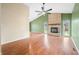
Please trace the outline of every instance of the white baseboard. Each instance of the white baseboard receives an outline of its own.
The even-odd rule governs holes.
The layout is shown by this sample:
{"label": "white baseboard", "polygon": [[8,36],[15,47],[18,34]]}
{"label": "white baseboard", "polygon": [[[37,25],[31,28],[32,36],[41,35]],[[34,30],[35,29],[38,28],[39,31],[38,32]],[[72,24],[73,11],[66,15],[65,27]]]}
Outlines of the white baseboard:
{"label": "white baseboard", "polygon": [[79,55],[79,49],[77,47],[73,38],[71,38],[72,41],[74,45],[76,50],[77,50],[77,51]]}
{"label": "white baseboard", "polygon": [[8,41],[2,42],[1,41],[1,45],[13,42],[19,40],[27,38],[30,38],[28,37],[21,37],[23,38],[18,38],[15,40]]}

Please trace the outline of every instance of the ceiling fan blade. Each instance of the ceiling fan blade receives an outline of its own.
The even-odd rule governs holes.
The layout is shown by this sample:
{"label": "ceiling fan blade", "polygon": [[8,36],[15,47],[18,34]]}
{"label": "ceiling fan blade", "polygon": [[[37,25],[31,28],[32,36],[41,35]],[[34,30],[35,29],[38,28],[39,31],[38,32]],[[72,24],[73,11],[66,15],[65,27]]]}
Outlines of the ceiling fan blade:
{"label": "ceiling fan blade", "polygon": [[37,12],[43,12],[41,11],[34,11]]}
{"label": "ceiling fan blade", "polygon": [[49,13],[46,14],[53,14],[51,13],[47,12]]}
{"label": "ceiling fan blade", "polygon": [[47,14],[52,14],[50,12],[46,11],[44,12]]}
{"label": "ceiling fan blade", "polygon": [[46,11],[51,11],[52,9],[53,8],[49,9]]}

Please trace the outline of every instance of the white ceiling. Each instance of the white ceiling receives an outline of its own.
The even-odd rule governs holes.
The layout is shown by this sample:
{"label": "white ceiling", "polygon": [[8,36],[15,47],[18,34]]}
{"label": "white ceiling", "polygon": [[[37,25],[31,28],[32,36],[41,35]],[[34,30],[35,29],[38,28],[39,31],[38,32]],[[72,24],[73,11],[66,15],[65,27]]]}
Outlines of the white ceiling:
{"label": "white ceiling", "polygon": [[[51,8],[54,9],[50,12],[53,13],[72,13],[72,11],[74,7],[74,3],[47,3],[46,2],[45,7],[46,10]],[[36,18],[40,16],[41,15],[36,15],[39,14],[34,11],[39,10],[37,11],[41,10],[42,4],[43,3],[28,3],[25,5],[28,5],[30,13],[29,16],[30,21],[31,21]]]}

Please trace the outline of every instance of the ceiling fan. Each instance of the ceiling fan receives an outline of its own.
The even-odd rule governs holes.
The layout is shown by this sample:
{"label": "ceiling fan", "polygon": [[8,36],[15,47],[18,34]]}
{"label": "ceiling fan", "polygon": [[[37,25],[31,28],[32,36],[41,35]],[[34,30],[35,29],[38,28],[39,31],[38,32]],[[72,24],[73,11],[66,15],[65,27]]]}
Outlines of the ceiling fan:
{"label": "ceiling fan", "polygon": [[38,16],[39,15],[42,14],[45,13],[43,14],[49,13],[50,15],[49,11],[52,11],[52,8],[51,8],[47,10],[45,10],[45,4],[44,2],[42,8],[41,6],[41,11],[36,11],[34,12],[39,12]]}

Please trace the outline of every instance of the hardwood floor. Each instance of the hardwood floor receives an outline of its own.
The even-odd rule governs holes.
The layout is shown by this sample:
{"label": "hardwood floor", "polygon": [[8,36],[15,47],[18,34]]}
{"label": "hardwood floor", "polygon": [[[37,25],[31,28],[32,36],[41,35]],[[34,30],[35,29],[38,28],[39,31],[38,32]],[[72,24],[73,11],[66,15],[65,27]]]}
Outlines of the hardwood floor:
{"label": "hardwood floor", "polygon": [[70,38],[68,37],[64,37],[56,36],[48,35],[41,33],[31,33],[30,38],[26,39],[24,39],[10,43],[2,45],[2,54],[5,55],[77,55],[78,54],[77,51],[76,51],[74,46]]}
{"label": "hardwood floor", "polygon": [[23,39],[21,40],[20,40],[6,44],[2,45],[2,49],[0,50],[2,50],[2,54],[5,55],[24,55],[29,54],[29,47],[28,43],[29,45],[28,39]]}

